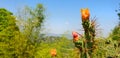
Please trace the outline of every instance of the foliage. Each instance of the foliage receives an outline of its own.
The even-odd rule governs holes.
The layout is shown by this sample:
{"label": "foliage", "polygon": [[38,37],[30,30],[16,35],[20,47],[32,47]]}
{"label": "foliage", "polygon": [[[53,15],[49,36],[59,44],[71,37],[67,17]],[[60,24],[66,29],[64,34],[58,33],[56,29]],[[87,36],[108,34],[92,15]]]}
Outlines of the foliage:
{"label": "foliage", "polygon": [[[25,38],[27,39],[26,46],[27,47],[24,47],[26,51],[25,52],[27,52],[27,56],[23,56],[26,57],[30,57],[31,58],[35,57],[36,53],[37,55],[37,50],[40,46],[41,36],[40,38],[41,32],[40,33],[41,29],[41,28],[44,21],[44,14],[43,13],[44,9],[42,5],[43,4],[38,4],[35,9],[31,9],[31,8],[26,6],[24,9],[25,10],[21,10],[24,12],[20,13],[19,14],[18,18],[17,18],[19,23],[21,24],[19,25],[18,25],[21,30],[20,33],[21,31],[21,33],[24,37]],[[23,18],[22,15],[25,15]],[[25,55],[24,53],[22,54]],[[22,23],[22,27],[21,25]]]}
{"label": "foliage", "polygon": [[[17,26],[16,27],[15,18],[12,14],[12,13],[3,8],[1,8],[0,11],[1,15],[0,13],[0,56],[3,57],[7,57],[9,56],[5,56],[8,55],[10,56],[8,57],[12,57],[12,55],[16,54],[14,53],[15,51],[14,52],[15,48],[13,45],[16,45],[12,43],[16,41],[13,41],[17,35],[18,33],[19,35],[19,30]],[[10,52],[12,53],[9,53]]]}
{"label": "foliage", "polygon": [[[43,10],[44,12],[44,10],[42,5],[40,4],[38,4],[36,8],[37,9],[32,10],[32,9],[26,7],[27,10],[25,11],[28,13],[25,13],[31,17],[28,17],[27,19],[27,17],[22,20],[27,20],[23,22],[27,23],[23,26],[21,26],[18,24],[16,25],[16,17],[12,15],[13,14],[5,9],[1,8],[0,11],[1,15],[0,13],[0,28],[1,26],[0,31],[0,44],[1,42],[0,46],[1,50],[0,48],[0,57],[7,58],[27,58],[25,57],[31,58],[35,57],[36,51],[39,46],[40,42],[39,44],[40,41],[37,40],[40,39],[39,34],[40,36],[40,31],[39,31],[41,28],[42,24],[44,20]],[[17,23],[20,22],[20,21],[17,21]],[[19,19],[18,17],[17,20],[19,20]],[[21,19],[23,18],[20,18],[20,20]],[[21,29],[22,28],[24,29]]]}
{"label": "foliage", "polygon": [[113,30],[111,36],[113,40],[118,40],[119,42],[120,38],[120,27],[118,26],[116,26]]}

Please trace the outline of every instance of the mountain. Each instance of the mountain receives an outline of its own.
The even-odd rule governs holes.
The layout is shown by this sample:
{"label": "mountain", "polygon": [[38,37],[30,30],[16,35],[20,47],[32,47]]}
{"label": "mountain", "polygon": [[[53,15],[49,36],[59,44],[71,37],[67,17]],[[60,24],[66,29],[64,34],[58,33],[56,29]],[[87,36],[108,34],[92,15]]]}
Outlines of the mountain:
{"label": "mountain", "polygon": [[68,34],[57,34],[51,33],[47,33],[46,36],[56,36],[54,37],[58,36],[59,37],[64,36],[68,38],[68,39],[72,39],[73,38],[72,35]]}

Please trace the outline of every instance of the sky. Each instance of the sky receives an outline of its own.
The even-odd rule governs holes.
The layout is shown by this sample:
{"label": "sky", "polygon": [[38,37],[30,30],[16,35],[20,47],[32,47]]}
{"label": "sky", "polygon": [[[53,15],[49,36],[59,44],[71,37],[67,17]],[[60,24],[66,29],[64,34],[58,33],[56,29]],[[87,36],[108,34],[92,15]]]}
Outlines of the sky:
{"label": "sky", "polygon": [[99,26],[97,29],[98,29],[97,35],[98,34],[102,35],[100,36],[105,36],[105,37],[109,35],[109,34],[112,30],[117,24],[118,23],[118,19],[117,12],[114,11],[119,8],[119,6],[120,0],[1,0],[0,3],[0,8],[5,8],[10,11],[14,13],[14,15],[17,13],[18,9],[19,9],[27,5],[27,6],[34,7],[39,3],[43,4],[43,5],[45,8],[46,21],[45,22],[45,28],[47,33],[62,34],[66,32],[70,33],[69,34],[73,31],[78,31],[80,33],[84,32],[82,30],[80,9],[83,8],[89,8],[90,12],[90,18],[92,18],[96,17],[97,21],[96,21]]}

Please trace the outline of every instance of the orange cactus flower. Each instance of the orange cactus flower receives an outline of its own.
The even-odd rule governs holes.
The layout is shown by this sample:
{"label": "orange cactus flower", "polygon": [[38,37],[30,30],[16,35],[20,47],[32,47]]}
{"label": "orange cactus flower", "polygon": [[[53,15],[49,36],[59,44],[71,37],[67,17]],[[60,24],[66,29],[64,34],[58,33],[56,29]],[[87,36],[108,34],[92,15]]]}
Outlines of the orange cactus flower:
{"label": "orange cactus flower", "polygon": [[90,15],[89,10],[88,8],[84,8],[86,9],[81,9],[81,13],[82,21],[84,21],[89,20]]}
{"label": "orange cactus flower", "polygon": [[72,32],[73,38],[73,42],[75,42],[79,40],[79,33],[78,33],[74,31]]}
{"label": "orange cactus flower", "polygon": [[51,49],[51,51],[50,52],[52,57],[54,57],[58,54],[57,53],[56,49]]}

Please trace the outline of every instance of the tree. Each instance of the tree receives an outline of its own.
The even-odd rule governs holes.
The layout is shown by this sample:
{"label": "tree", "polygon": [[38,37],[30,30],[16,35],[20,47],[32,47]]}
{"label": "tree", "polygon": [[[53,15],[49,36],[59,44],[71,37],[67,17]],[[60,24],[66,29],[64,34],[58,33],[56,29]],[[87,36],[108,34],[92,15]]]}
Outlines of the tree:
{"label": "tree", "polygon": [[[12,13],[7,10],[3,8],[0,8],[0,57],[4,57],[2,58],[7,57],[13,57],[11,55],[15,54],[14,53],[13,51],[15,47],[14,48],[12,42],[14,39],[14,37],[19,33],[19,29],[16,24],[15,21],[15,17],[13,15],[13,13]],[[15,45],[15,44],[14,43],[14,45]],[[9,53],[10,52],[12,53]],[[16,34],[16,35],[15,35],[15,34]]]}
{"label": "tree", "polygon": [[43,24],[45,19],[43,18],[45,18],[44,13],[44,8],[42,4],[39,4],[35,7],[37,8],[31,8],[27,6],[25,8],[24,7],[22,11],[21,9],[19,13],[18,14],[18,18],[17,16],[18,22],[16,22],[21,24],[18,24],[18,25],[20,29],[21,34],[25,37],[23,38],[27,38],[26,41],[27,39],[26,47],[27,47],[23,52],[26,50],[27,54],[26,52],[27,56],[26,55],[23,57],[31,57],[32,58],[36,56],[34,55],[38,54],[36,52],[38,51],[39,47],[42,47],[40,45],[41,41],[41,37],[40,37]]}
{"label": "tree", "polygon": [[[18,13],[18,18],[20,21],[18,22],[23,21],[19,24],[22,24],[22,26],[20,26],[20,29],[23,29],[20,31],[22,32],[28,37],[30,37],[28,38],[32,41],[30,42],[35,42],[39,40],[40,38],[42,27],[45,19],[43,18],[45,18],[44,13],[44,8],[42,4],[38,4],[35,9],[33,9],[27,6],[21,11]],[[22,27],[23,28],[21,28],[21,27]]]}
{"label": "tree", "polygon": [[118,10],[116,10],[117,14],[119,18],[119,21],[117,27],[116,25],[112,32],[112,36],[111,34],[113,40],[119,40],[120,42],[120,11],[119,13],[120,9],[120,3],[119,6]]}

